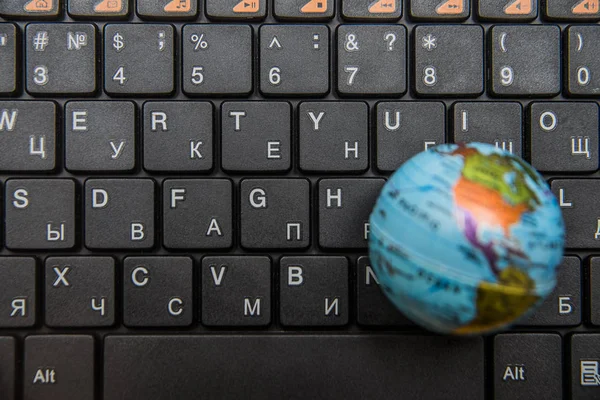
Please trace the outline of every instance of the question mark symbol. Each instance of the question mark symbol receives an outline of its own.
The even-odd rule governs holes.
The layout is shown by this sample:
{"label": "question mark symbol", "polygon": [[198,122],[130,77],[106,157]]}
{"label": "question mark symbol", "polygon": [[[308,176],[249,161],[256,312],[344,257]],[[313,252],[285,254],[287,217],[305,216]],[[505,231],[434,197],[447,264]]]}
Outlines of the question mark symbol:
{"label": "question mark symbol", "polygon": [[393,51],[393,46],[397,38],[396,34],[391,32],[387,32],[384,37],[384,41],[388,42],[387,45],[387,51]]}

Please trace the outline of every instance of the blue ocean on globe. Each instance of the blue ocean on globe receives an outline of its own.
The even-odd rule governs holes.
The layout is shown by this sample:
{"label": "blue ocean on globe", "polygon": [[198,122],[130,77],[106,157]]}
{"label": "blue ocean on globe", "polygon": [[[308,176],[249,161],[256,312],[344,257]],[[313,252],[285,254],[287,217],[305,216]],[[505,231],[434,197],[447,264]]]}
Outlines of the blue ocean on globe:
{"label": "blue ocean on globe", "polygon": [[564,242],[564,224],[557,200],[542,177],[522,159],[491,145],[474,143],[463,145],[450,144],[438,146],[415,156],[399,168],[386,183],[370,217],[370,259],[384,293],[406,316],[423,326],[437,332],[461,334],[474,334],[498,330],[526,316],[552,291],[556,283],[556,268],[562,259]]}

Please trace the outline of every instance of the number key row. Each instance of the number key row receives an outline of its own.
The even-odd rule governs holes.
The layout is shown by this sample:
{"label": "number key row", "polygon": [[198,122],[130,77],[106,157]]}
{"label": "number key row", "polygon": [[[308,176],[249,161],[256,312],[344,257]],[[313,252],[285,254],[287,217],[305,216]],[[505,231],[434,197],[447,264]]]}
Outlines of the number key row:
{"label": "number key row", "polygon": [[[407,92],[407,76],[412,75],[412,84],[418,96],[479,96],[485,91],[485,49],[483,28],[476,25],[420,25],[413,30],[415,63],[409,75],[407,65],[408,33],[403,25],[341,25],[337,31],[337,92],[349,96],[387,95],[400,96]],[[572,26],[565,31],[565,77],[561,77],[561,30],[555,25],[497,25],[490,28],[489,63],[491,70],[487,86],[492,95],[517,97],[532,96],[553,97],[562,91],[561,81],[565,81],[568,94],[574,96],[600,96],[600,63],[596,56],[600,48],[600,26]],[[109,24],[104,29],[104,90],[111,96],[149,95],[168,96],[176,92],[175,27],[164,24]],[[26,29],[26,90],[33,95],[93,95],[98,89],[96,27],[91,24],[29,24]],[[187,25],[182,28],[182,89],[188,96],[247,95],[253,91],[253,62],[254,34],[249,25]],[[259,88],[265,96],[321,96],[330,92],[330,31],[325,25],[263,25],[259,35]],[[18,89],[17,28],[11,24],[0,24],[0,93],[13,93]]]}

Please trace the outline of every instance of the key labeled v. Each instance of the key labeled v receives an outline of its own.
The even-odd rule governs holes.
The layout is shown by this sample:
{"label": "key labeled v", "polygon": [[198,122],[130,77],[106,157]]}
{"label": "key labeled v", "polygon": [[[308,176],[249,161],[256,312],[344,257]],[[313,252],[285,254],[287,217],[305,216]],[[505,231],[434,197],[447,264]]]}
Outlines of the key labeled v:
{"label": "key labeled v", "polygon": [[227,267],[226,265],[221,265],[217,273],[217,267],[216,265],[212,265],[208,268],[210,269],[211,273],[215,286],[221,286]]}

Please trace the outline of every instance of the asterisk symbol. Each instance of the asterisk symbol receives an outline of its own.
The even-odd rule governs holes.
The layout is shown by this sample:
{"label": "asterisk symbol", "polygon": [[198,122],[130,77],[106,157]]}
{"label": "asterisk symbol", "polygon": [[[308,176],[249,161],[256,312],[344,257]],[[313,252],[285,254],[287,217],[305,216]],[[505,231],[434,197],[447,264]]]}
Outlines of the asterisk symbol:
{"label": "asterisk symbol", "polygon": [[429,35],[423,37],[422,40],[422,46],[425,48],[429,51],[430,51],[437,47],[436,43],[437,39],[436,37],[430,34],[427,34]]}

